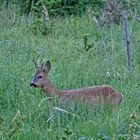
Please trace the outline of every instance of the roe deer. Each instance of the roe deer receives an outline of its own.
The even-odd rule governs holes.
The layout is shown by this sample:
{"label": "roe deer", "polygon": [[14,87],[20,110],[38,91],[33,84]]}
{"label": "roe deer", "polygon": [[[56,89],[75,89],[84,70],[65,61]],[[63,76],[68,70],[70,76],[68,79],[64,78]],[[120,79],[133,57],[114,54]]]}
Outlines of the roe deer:
{"label": "roe deer", "polygon": [[95,106],[99,103],[100,104],[113,104],[111,103],[118,105],[121,103],[123,95],[113,88],[112,86],[106,85],[95,86],[78,89],[66,90],[59,90],[53,86],[53,85],[49,79],[48,78],[48,74],[51,68],[51,64],[50,61],[45,62],[47,63],[42,63],[40,64],[33,61],[35,65],[36,70],[32,82],[31,81],[30,86],[37,88],[42,88],[43,91],[50,97],[55,96],[55,95],[59,97],[62,102],[68,102],[77,101],[81,99],[87,103],[91,105]]}

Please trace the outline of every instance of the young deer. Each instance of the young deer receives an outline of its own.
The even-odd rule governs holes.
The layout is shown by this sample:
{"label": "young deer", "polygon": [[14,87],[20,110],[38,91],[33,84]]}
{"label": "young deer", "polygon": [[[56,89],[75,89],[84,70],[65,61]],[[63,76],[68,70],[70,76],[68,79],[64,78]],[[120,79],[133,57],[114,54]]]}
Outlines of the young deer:
{"label": "young deer", "polygon": [[49,79],[48,80],[48,75],[51,68],[51,64],[49,60],[45,63],[43,63],[39,64],[34,61],[33,61],[35,65],[36,70],[32,81],[30,84],[30,86],[37,88],[42,88],[43,91],[50,97],[55,96],[55,95],[59,97],[62,102],[70,102],[77,101],[81,100],[86,102],[88,104],[95,106],[98,104],[115,104],[119,105],[121,103],[123,95],[120,93],[112,87],[108,85],[104,85],[89,87],[79,89],[65,90],[59,90],[53,86],[53,85]]}

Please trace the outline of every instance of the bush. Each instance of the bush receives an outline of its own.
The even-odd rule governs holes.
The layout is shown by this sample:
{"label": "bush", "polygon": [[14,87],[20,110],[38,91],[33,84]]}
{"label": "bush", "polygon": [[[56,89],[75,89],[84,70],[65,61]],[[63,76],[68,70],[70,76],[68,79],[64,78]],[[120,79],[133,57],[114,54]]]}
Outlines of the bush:
{"label": "bush", "polygon": [[87,8],[88,7],[92,7],[93,9],[97,9],[103,6],[104,0],[92,0],[94,1],[88,0],[20,0],[22,1],[17,0],[15,1],[19,2],[22,10],[22,12],[27,13],[31,12],[32,11],[36,11],[34,12],[40,13],[42,9],[42,7],[43,5],[47,7],[48,10],[50,15],[63,15],[70,14],[68,15],[75,14],[81,14],[85,12]]}
{"label": "bush", "polygon": [[111,23],[120,24],[120,21],[121,23],[123,18],[122,14],[125,9],[128,13],[131,13],[131,15],[136,14],[140,13],[139,12],[139,8],[140,4],[138,1],[139,0],[134,0],[130,1],[126,0],[108,0],[105,4],[105,5],[102,11],[101,12],[100,21],[102,25],[107,24],[105,25],[110,25]]}

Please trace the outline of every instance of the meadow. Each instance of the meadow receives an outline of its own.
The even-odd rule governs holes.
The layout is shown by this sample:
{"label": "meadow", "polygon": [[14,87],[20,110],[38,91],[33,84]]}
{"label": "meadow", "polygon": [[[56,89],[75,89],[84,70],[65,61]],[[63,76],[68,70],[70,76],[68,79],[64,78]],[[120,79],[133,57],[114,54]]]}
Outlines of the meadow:
{"label": "meadow", "polygon": [[[128,72],[127,67],[127,59],[123,24],[117,25],[111,25],[110,28],[106,27],[101,27],[86,15],[79,17],[74,16],[63,18],[58,17],[52,20],[52,25],[50,31],[45,35],[43,35],[39,32],[34,33],[33,28],[33,21],[32,17],[20,16],[16,16],[14,23],[10,24],[12,19],[5,18],[1,21],[0,30],[0,73],[1,77],[0,86],[0,139],[3,140],[81,140],[129,140],[140,139],[140,85],[139,87],[140,75],[140,24],[133,19],[129,21],[129,25],[131,36],[133,69],[131,73]],[[52,68],[49,77],[55,86],[61,89],[76,89],[87,86],[107,84],[113,86],[124,95],[123,101],[119,107],[113,111],[109,108],[104,109],[100,108],[94,109],[83,104],[63,106],[59,104],[59,100],[49,100],[42,90],[31,88],[29,85],[34,72],[34,65],[32,59],[39,60],[37,59],[50,60],[52,64]]]}

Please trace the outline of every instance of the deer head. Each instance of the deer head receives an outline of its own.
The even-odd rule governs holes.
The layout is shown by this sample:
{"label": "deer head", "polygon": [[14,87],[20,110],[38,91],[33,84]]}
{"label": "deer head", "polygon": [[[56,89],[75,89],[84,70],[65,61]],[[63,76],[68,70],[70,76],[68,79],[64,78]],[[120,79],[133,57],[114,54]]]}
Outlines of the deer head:
{"label": "deer head", "polygon": [[40,60],[37,64],[33,59],[33,63],[35,64],[35,70],[36,68],[35,73],[35,75],[34,73],[33,79],[30,84],[30,86],[35,87],[37,88],[42,87],[45,85],[48,80],[48,74],[51,68],[51,64],[50,61],[45,62],[47,63],[43,62],[40,62]]}

